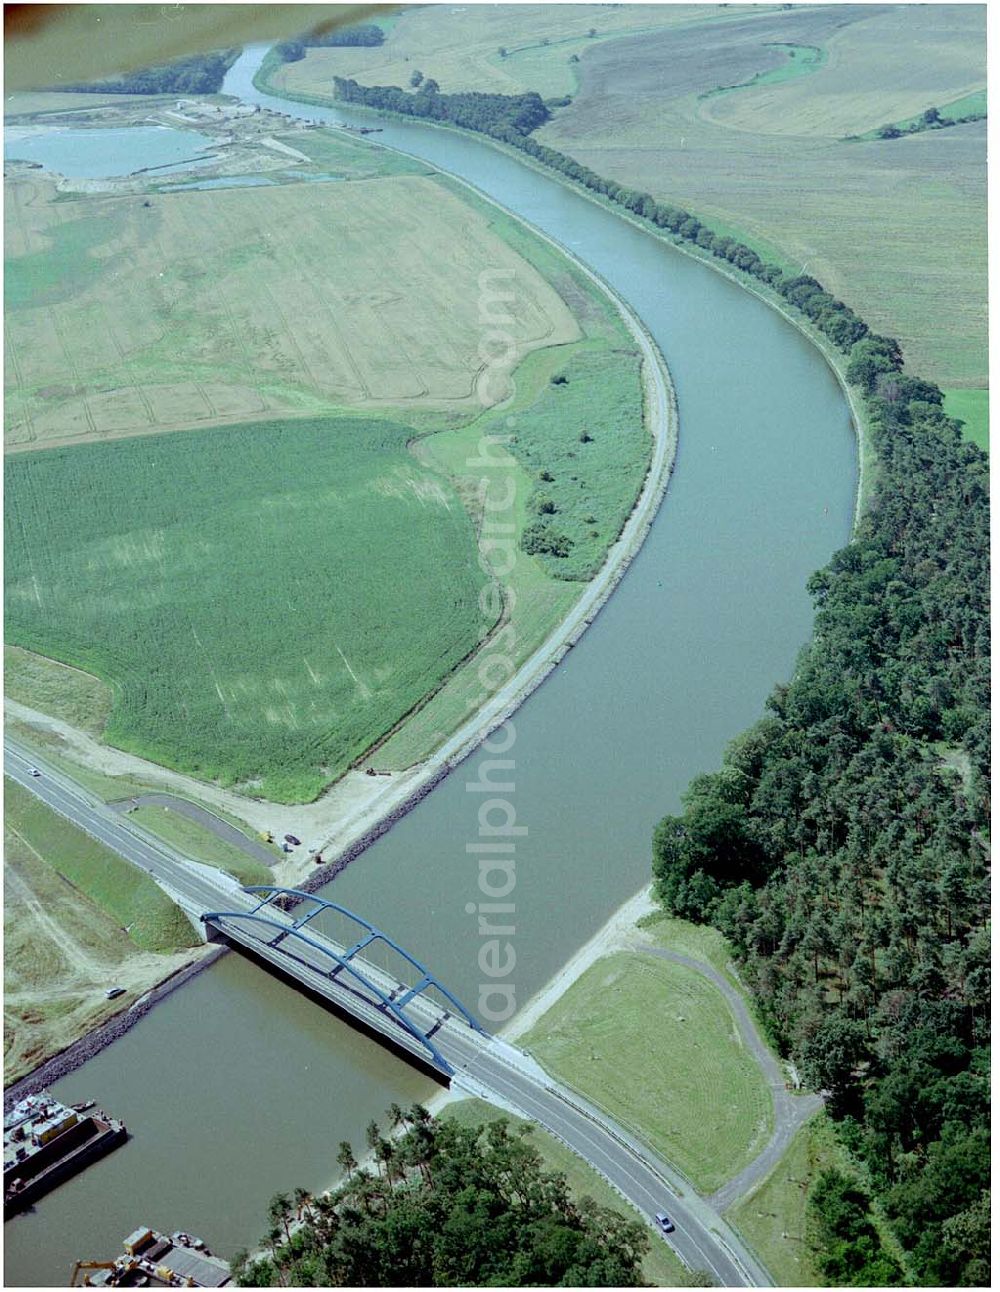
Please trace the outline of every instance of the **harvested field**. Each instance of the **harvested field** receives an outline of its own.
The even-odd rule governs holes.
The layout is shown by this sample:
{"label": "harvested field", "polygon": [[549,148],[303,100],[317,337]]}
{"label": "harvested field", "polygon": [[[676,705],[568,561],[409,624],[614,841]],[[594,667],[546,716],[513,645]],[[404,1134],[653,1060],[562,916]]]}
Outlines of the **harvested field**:
{"label": "harvested field", "polygon": [[31,179],[8,183],[7,446],[29,448],[269,417],[277,412],[308,414],[356,404],[460,411],[479,407],[474,385],[484,362],[478,355],[480,276],[485,268],[517,285],[517,314],[509,328],[521,353],[575,339],[580,334],[570,311],[543,279],[460,200],[428,176],[402,175],[365,182],[283,185],[135,196],[53,201],[50,183]]}
{"label": "harvested field", "polygon": [[[40,804],[33,804],[26,819],[17,788],[6,782],[8,798],[5,833],[4,982],[5,993],[4,1026],[5,1085],[12,1083],[80,1036],[136,1000],[141,993],[189,961],[191,952],[157,953],[140,951],[115,918],[57,872],[65,849],[97,847]],[[125,986],[126,994],[109,1003],[104,993],[111,984]]]}
{"label": "harvested field", "polygon": [[399,14],[382,46],[310,48],[304,60],[279,67],[270,78],[275,90],[310,95],[329,95],[333,75],[355,78],[364,84],[407,85],[415,68],[438,81],[443,91],[478,90],[511,94],[533,89],[545,96],[561,96],[576,90],[576,65],[568,62],[574,54],[581,59],[604,42],[639,32],[651,32],[696,21],[729,21],[734,11],[723,5],[641,5],[521,4],[516,5],[432,6]]}
{"label": "harvested field", "polygon": [[[949,387],[976,386],[986,382],[985,122],[891,140],[845,144],[841,138],[954,100],[985,84],[982,6],[841,6],[798,9],[688,26],[604,44],[589,52],[580,65],[581,93],[537,135],[602,174],[688,208],[706,221],[757,246],[777,246],[785,268],[812,273],[869,321],[874,328],[901,338],[910,369]],[[825,49],[828,62],[812,75],[705,98],[698,97],[720,86],[744,82],[783,63],[782,42]]]}
{"label": "harvested field", "polygon": [[931,105],[941,106],[985,86],[985,54],[981,16],[969,5],[958,14],[953,7],[930,4],[911,8],[875,6],[868,16],[854,13],[846,23],[819,27],[826,63],[810,81],[801,80],[772,90],[761,84],[714,101],[702,113],[718,124],[755,133],[838,138],[918,114]]}

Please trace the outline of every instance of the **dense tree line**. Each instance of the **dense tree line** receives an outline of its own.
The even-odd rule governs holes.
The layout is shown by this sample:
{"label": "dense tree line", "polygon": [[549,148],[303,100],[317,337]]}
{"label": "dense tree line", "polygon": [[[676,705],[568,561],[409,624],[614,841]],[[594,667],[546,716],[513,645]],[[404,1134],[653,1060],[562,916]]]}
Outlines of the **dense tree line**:
{"label": "dense tree line", "polygon": [[149,67],[108,79],[69,85],[60,85],[58,89],[79,92],[136,94],[211,94],[220,91],[226,73],[240,52],[237,48],[186,57],[166,64]]}
{"label": "dense tree line", "polygon": [[455,125],[509,141],[513,138],[523,141],[529,133],[549,119],[550,113],[540,95],[535,92],[513,95],[477,92],[446,94],[441,92],[437,82],[430,78],[423,79],[418,89],[412,94],[396,86],[360,86],[357,81],[334,76],[335,95],[342,101]]}
{"label": "dense tree line", "polygon": [[338,27],[323,33],[312,33],[302,38],[307,47],[374,47],[382,45],[385,40],[385,31],[376,24],[357,24],[355,25]]}
{"label": "dense tree line", "polygon": [[312,33],[279,43],[273,47],[273,51],[283,63],[303,60],[307,48],[326,47],[374,47],[382,45],[385,40],[385,34],[382,28],[375,24],[360,24],[352,26],[336,28],[324,33]]}
{"label": "dense tree line", "polygon": [[[778,293],[847,356],[846,375],[863,400],[877,467],[874,495],[853,539],[809,584],[817,609],[815,631],[790,683],[774,690],[766,717],[731,745],[720,772],[695,778],[684,797],[684,815],[664,818],[654,839],[654,876],[659,900],[680,916],[716,924],[730,939],[773,1038],[818,1088],[826,1089],[843,1138],[859,1159],[907,1257],[905,1274],[879,1243],[866,1198],[856,1182],[826,1178],[814,1187],[810,1209],[830,1281],[983,1285],[989,1279],[988,1104],[989,941],[986,922],[989,747],[988,539],[987,460],[944,413],[938,387],[904,373],[899,341],[878,334],[812,276],[788,275],[737,240],[715,233],[688,211],[608,179],[536,140],[498,103],[480,117],[452,115],[441,103],[429,112],[399,89],[337,81],[337,93],[350,101],[467,126],[506,143],[669,234],[708,251]],[[534,525],[531,542],[550,541],[544,525]]]}
{"label": "dense tree line", "polygon": [[[775,1040],[817,1088],[826,1089],[846,1142],[866,1165],[875,1190],[921,1284],[982,1284],[988,1279],[988,1250],[983,1221],[989,1166],[988,1123],[989,964],[987,854],[989,750],[988,510],[986,457],[943,412],[938,388],[904,374],[898,342],[868,334],[854,344],[846,373],[865,398],[878,465],[876,491],[852,541],[809,581],[817,612],[813,639],[801,655],[792,681],[774,690],[765,717],[729,747],[720,772],[697,777],[686,792],[684,814],[663,819],[654,839],[654,876],[659,897],[670,910],[694,920],[712,922],[728,935]],[[888,1281],[868,1223],[858,1216],[826,1251],[840,1282],[855,1264],[862,1284]],[[829,1190],[814,1197],[814,1209],[831,1205]]]}
{"label": "dense tree line", "polygon": [[238,1256],[233,1264],[238,1284],[245,1286],[641,1286],[641,1260],[649,1244],[645,1226],[587,1199],[571,1200],[564,1175],[543,1171],[540,1156],[521,1133],[511,1133],[505,1120],[470,1129],[449,1120],[435,1120],[418,1104],[406,1115],[395,1105],[389,1116],[401,1134],[387,1139],[373,1121],[367,1131],[367,1146],[374,1157],[374,1170],[360,1170],[350,1143],[342,1144],[338,1159],[347,1177],[337,1190],[314,1198],[298,1189],[294,1198],[277,1194],[270,1207],[271,1226],[259,1257]]}
{"label": "dense tree line", "polygon": [[716,233],[683,208],[654,199],[649,193],[635,190],[600,175],[565,154],[530,137],[532,132],[552,117],[548,106],[536,92],[514,96],[498,94],[441,94],[435,81],[425,79],[417,93],[408,93],[399,87],[381,86],[364,87],[354,80],[334,77],[337,98],[365,106],[440,121],[480,132],[521,150],[543,164],[659,228],[697,246],[781,292],[845,353],[850,351],[854,343],[868,332],[867,325],[845,304],[829,293],[812,277],[794,276],[786,279],[779,267],[764,261],[755,251],[733,238]]}

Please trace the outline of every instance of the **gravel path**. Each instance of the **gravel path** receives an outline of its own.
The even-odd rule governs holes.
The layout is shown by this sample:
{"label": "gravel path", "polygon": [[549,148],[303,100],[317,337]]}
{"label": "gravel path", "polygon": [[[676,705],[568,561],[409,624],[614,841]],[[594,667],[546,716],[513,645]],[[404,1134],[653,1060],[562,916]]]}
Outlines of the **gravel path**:
{"label": "gravel path", "polygon": [[768,1144],[750,1164],[707,1199],[720,1214],[746,1196],[752,1188],[764,1179],[779,1162],[799,1128],[823,1106],[823,1099],[817,1094],[796,1094],[788,1089],[785,1074],[762,1036],[743,998],[723,973],[703,961],[675,952],[641,943],[638,948],[641,952],[679,964],[698,973],[712,982],[725,997],[734,1013],[741,1037],[760,1067],[772,1095],[775,1129]]}
{"label": "gravel path", "polygon": [[186,799],[166,793],[150,792],[136,797],[109,803],[107,807],[125,816],[133,807],[154,806],[166,807],[203,826],[216,836],[239,849],[254,859],[272,867],[280,860],[279,856],[264,844],[248,838],[244,833],[208,810]]}

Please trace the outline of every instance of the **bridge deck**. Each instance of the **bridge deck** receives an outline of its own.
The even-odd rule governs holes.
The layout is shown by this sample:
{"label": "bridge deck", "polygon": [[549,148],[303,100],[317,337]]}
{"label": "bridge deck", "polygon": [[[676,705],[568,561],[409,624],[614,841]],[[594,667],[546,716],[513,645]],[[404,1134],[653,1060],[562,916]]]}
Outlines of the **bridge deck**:
{"label": "bridge deck", "polygon": [[[309,942],[293,934],[294,919],[269,906],[269,918],[286,926],[282,929],[223,914],[213,915],[208,922],[227,938],[270,963],[381,1036],[388,1039],[422,1062],[430,1064],[450,1077],[457,1066],[448,1055],[458,1037],[477,1039],[481,1045],[491,1040],[485,1033],[476,1031],[442,1005],[421,995],[413,995],[406,1001],[405,1012],[418,1030],[429,1037],[438,1056],[417,1036],[410,1032],[378,999],[375,992],[367,991],[360,977],[366,978],[389,998],[397,1001],[410,993],[412,987],[356,954],[351,961],[360,974],[354,977],[337,963],[349,954],[346,947],[314,929],[309,929]],[[468,1050],[454,1055],[463,1067]]]}

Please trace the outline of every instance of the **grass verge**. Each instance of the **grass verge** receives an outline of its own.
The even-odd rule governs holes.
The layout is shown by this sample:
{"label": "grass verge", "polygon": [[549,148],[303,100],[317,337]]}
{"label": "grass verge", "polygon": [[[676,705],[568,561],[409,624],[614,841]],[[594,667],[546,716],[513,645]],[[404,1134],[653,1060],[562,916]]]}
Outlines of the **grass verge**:
{"label": "grass verge", "polygon": [[125,929],[135,946],[148,951],[170,951],[198,945],[197,934],[183,913],[146,874],[95,841],[50,809],[26,789],[5,779],[6,824],[33,852]]}
{"label": "grass verge", "polygon": [[113,700],[113,690],[98,678],[17,647],[4,646],[4,694],[24,705],[51,715],[99,739],[103,731]]}
{"label": "grass verge", "polygon": [[703,962],[713,967],[726,976],[737,990],[743,991],[742,985],[734,972],[729,945],[723,934],[717,929],[708,925],[698,925],[657,910],[639,920],[636,927],[642,930],[645,939],[658,946]]}
{"label": "grass verge", "polygon": [[759,1186],[727,1213],[727,1217],[746,1238],[763,1261],[779,1286],[818,1286],[822,1284],[808,1236],[807,1209],[808,1191],[813,1181],[822,1170],[839,1165],[842,1153],[835,1140],[834,1129],[825,1114],[820,1113],[798,1131],[781,1160]]}
{"label": "grass verge", "polygon": [[130,814],[129,820],[161,838],[189,858],[220,868],[244,884],[266,884],[272,882],[272,874],[264,864],[255,860],[195,821],[168,807],[155,805],[143,805]]}
{"label": "grass verge", "polygon": [[[501,1120],[507,1120],[514,1129],[527,1125],[532,1127],[530,1142],[543,1158],[545,1169],[565,1174],[573,1199],[590,1196],[599,1204],[619,1211],[630,1219],[634,1219],[636,1214],[632,1209],[603,1177],[568,1148],[540,1127],[496,1108],[486,1102],[471,1098],[447,1104],[439,1115],[469,1126]],[[685,1286],[690,1280],[689,1273],[667,1244],[650,1232],[650,1248],[643,1261],[643,1275],[650,1285],[660,1287]]]}
{"label": "grass verge", "polygon": [[685,1173],[702,1192],[714,1190],[752,1160],[768,1141],[773,1125],[772,1101],[757,1064],[744,1047],[730,1009],[721,993],[699,974],[680,965],[621,952],[596,962],[577,980],[523,1040],[522,1045],[548,1069],[605,1108]]}

